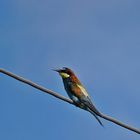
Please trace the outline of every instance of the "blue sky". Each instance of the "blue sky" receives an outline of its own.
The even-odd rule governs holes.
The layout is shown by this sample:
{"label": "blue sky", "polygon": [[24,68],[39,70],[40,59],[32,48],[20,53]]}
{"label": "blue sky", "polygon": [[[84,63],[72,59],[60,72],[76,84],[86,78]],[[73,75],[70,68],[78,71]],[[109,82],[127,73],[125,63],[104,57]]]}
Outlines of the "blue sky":
{"label": "blue sky", "polygon": [[[139,109],[140,89],[140,13],[140,1],[136,0],[85,0],[59,0],[61,1],[53,0],[0,0],[0,67],[31,80],[43,86],[59,93],[67,97],[66,93],[64,90],[62,82],[59,76],[50,69],[65,66],[72,68],[85,86],[97,107],[100,111],[115,118],[140,129],[140,113]],[[1,74],[0,75],[0,109],[1,113],[0,118],[0,139],[5,140],[48,140],[64,139],[71,140],[86,140],[100,139],[115,140],[139,140],[139,136],[136,134],[104,120],[102,121],[106,128],[102,128],[94,118],[93,116],[88,113],[55,98],[49,95],[43,94],[39,91]]]}

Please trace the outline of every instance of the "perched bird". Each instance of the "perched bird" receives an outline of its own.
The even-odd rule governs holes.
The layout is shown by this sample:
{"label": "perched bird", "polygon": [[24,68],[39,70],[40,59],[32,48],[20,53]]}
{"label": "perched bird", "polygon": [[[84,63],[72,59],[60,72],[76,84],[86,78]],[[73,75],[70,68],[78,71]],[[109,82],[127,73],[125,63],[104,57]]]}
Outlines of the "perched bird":
{"label": "perched bird", "polygon": [[66,67],[61,68],[63,69],[55,69],[54,71],[58,72],[62,79],[64,84],[64,87],[68,95],[73,102],[79,107],[87,111],[88,111],[94,115],[94,116],[102,126],[103,126],[103,125],[99,118],[97,117],[99,116],[101,117],[102,115],[95,107],[92,102],[88,94],[83,86],[76,76],[72,70]]}

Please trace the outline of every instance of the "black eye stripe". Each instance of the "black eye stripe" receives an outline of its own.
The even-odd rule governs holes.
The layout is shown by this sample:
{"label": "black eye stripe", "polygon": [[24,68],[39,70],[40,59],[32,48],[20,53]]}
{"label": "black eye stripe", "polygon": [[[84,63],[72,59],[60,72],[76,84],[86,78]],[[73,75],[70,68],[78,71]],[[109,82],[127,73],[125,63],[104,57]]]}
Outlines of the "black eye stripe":
{"label": "black eye stripe", "polygon": [[63,67],[63,70],[68,70],[68,68],[67,67]]}

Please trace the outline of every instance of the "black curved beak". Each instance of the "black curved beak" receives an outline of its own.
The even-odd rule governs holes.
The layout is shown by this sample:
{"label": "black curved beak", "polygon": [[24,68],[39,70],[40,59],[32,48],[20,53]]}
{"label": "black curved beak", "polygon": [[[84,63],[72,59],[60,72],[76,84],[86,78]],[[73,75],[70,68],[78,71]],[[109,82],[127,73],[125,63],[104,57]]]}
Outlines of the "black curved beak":
{"label": "black curved beak", "polygon": [[51,70],[55,71],[59,73],[61,70],[62,69],[53,69]]}

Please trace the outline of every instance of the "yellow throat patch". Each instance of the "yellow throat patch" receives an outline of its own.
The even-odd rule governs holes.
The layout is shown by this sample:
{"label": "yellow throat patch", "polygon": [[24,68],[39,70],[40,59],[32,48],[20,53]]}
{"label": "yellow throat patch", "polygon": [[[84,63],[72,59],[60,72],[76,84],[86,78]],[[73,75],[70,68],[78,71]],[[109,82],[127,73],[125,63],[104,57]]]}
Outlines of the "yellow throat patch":
{"label": "yellow throat patch", "polygon": [[59,73],[62,78],[68,78],[70,75],[66,73],[62,72]]}

